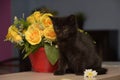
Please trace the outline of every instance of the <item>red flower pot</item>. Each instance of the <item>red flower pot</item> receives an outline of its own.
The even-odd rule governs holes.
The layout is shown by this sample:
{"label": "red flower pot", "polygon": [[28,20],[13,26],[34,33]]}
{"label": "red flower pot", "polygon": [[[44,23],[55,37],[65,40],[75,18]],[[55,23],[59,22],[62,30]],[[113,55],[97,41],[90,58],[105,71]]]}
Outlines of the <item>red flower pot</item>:
{"label": "red flower pot", "polygon": [[54,65],[53,65],[48,61],[44,48],[40,48],[34,53],[29,55],[30,61],[31,61],[32,69],[33,71],[40,72],[54,72],[57,68],[57,63]]}

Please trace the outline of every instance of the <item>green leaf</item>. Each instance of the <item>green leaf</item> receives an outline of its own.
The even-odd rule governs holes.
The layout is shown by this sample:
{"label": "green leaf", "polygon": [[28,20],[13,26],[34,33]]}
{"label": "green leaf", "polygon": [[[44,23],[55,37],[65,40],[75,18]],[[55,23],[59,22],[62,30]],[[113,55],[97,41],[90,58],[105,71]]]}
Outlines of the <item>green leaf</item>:
{"label": "green leaf", "polygon": [[45,44],[44,46],[46,54],[47,57],[51,64],[53,65],[57,62],[59,57],[59,53],[58,48],[54,47],[56,46],[54,45],[51,46],[50,44]]}
{"label": "green leaf", "polygon": [[23,58],[24,59],[31,54],[29,52],[25,54]]}
{"label": "green leaf", "polygon": [[25,48],[25,52],[26,52],[23,58],[24,59],[32,53],[33,53],[37,50],[38,50],[41,45],[40,44],[36,45],[31,45],[26,43]]}

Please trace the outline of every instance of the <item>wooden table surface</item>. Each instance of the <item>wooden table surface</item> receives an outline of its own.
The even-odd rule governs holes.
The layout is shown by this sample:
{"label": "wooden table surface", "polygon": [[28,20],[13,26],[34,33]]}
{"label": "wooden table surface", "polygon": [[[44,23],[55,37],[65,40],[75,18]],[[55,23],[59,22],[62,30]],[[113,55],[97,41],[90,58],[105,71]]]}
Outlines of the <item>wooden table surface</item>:
{"label": "wooden table surface", "polygon": [[[68,74],[60,76],[54,76],[53,73],[44,73],[29,71],[31,72],[21,72],[8,74],[0,75],[0,80],[83,80],[83,76],[78,76],[74,74]],[[104,75],[99,75],[97,76],[97,80],[120,80],[120,62],[109,62],[111,63],[107,62],[103,64],[103,67],[106,67],[108,69],[108,73]]]}

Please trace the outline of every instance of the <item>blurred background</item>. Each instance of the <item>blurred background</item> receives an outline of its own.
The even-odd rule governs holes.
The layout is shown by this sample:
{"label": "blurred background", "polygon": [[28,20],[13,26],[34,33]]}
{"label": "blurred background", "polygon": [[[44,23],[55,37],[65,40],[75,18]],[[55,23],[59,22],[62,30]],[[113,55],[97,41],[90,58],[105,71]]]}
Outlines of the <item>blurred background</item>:
{"label": "blurred background", "polygon": [[[23,65],[28,68],[29,70],[29,66],[25,66],[28,63],[21,63],[21,60],[19,52],[14,46],[14,45],[9,42],[4,42],[5,36],[7,33],[8,28],[13,21],[14,17],[14,16],[21,17],[24,12],[25,17],[29,15],[34,10],[38,8],[45,7],[51,10],[56,11],[58,16],[66,16],[72,14],[74,14],[78,16],[78,24],[83,26],[80,27],[85,30],[94,38],[97,43],[97,47],[99,54],[103,59],[103,61],[120,61],[120,49],[119,51],[120,45],[120,32],[119,34],[120,28],[120,0],[58,0],[60,1],[56,0],[1,0],[0,3],[0,29],[1,27],[0,32],[0,74],[8,73],[12,72],[25,71],[25,69],[23,69],[22,70],[21,65]],[[3,63],[10,63],[8,64],[7,64],[3,66]],[[11,63],[12,61],[12,65]]]}

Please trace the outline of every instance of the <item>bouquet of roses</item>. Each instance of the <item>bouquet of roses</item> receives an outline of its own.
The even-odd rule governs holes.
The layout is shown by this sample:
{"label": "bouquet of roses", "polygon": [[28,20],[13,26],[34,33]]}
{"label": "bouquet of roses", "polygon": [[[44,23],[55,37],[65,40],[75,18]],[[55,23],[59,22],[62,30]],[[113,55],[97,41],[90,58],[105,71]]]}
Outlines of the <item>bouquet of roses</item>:
{"label": "bouquet of roses", "polygon": [[43,13],[39,11],[35,11],[35,12],[26,18],[24,18],[24,16],[21,18],[19,18],[15,17],[14,19],[14,23],[9,27],[8,32],[6,36],[6,37],[5,41],[9,41],[13,43],[23,51],[25,51],[24,58],[25,58],[31,54],[32,53],[33,53],[41,47],[44,47],[45,49],[46,54],[48,59],[51,63],[52,64],[54,65],[58,59],[59,54],[58,53],[58,48],[56,46],[56,35],[54,31],[52,22],[50,18],[48,17],[50,16],[54,16],[50,13]]}

